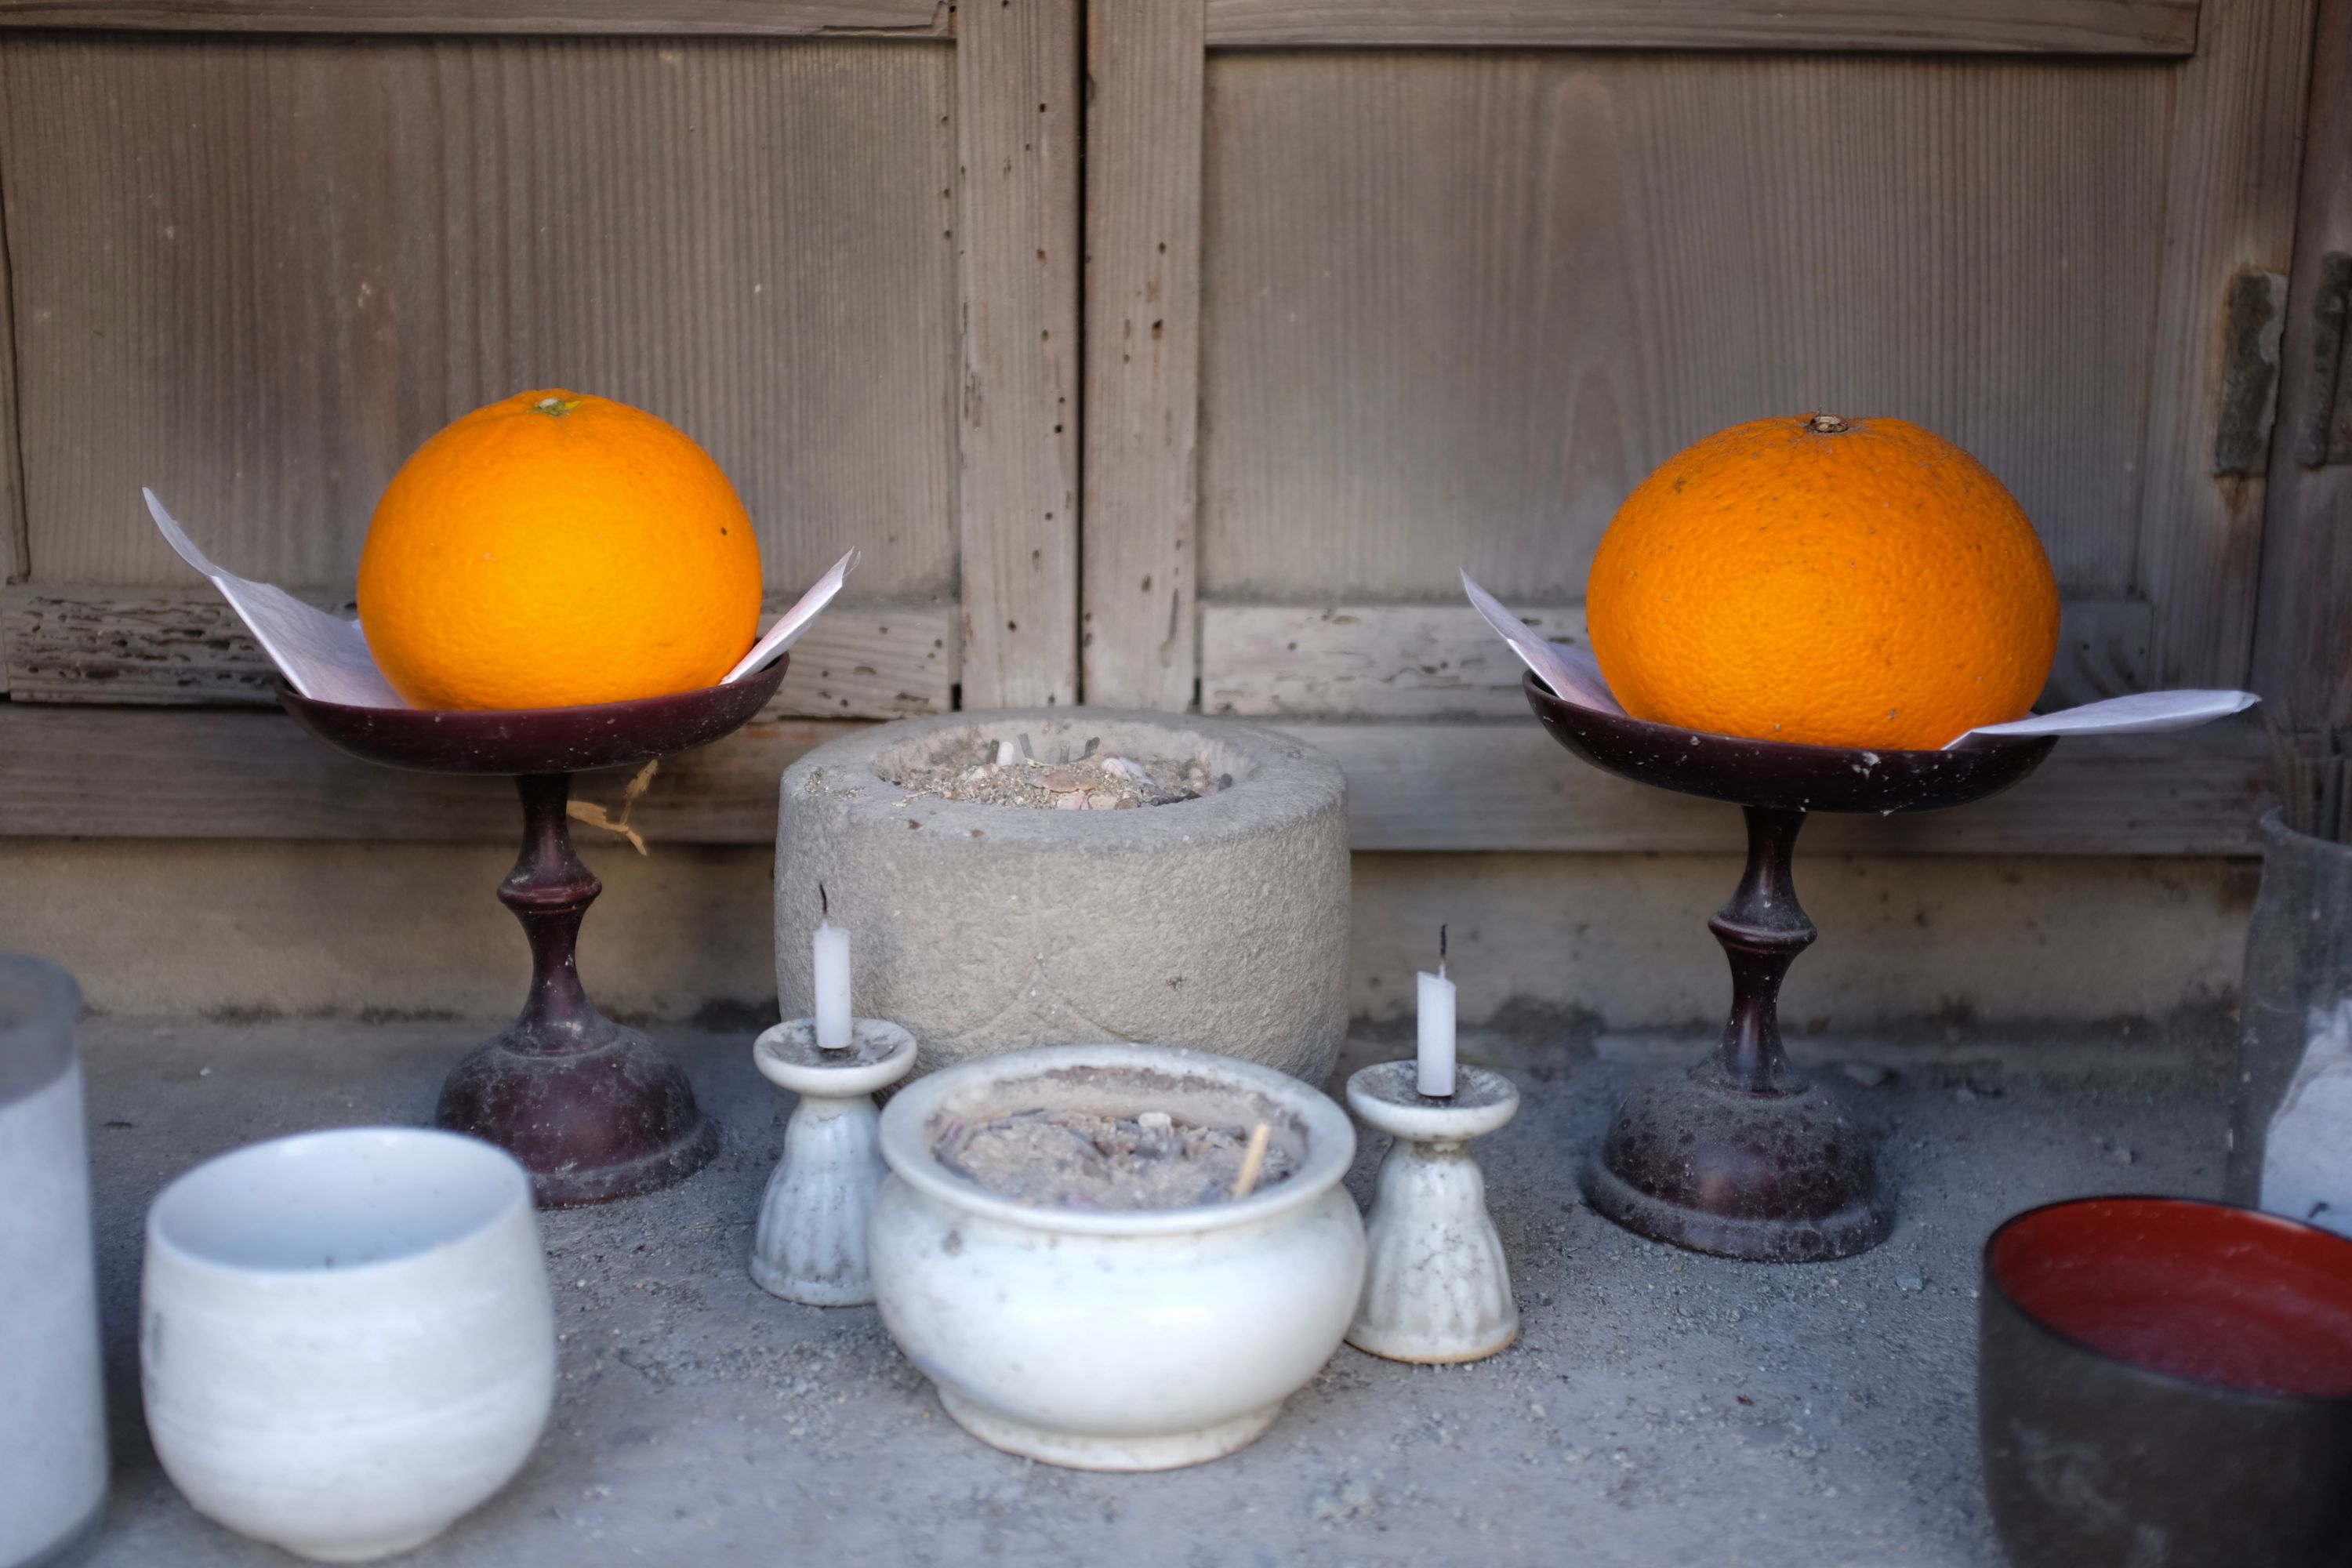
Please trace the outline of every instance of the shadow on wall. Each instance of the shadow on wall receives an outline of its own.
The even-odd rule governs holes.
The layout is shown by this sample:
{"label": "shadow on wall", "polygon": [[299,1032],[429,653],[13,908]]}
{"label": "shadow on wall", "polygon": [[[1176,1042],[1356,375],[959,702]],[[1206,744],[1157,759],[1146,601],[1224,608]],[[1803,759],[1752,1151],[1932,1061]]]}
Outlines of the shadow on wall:
{"label": "shadow on wall", "polygon": [[[487,845],[14,839],[0,842],[0,950],[36,952],[74,971],[96,1009],[118,1013],[511,1015],[528,972],[520,931],[493,896],[513,851]],[[1822,937],[1790,973],[1781,1014],[1791,1037],[1938,1019],[2085,1023],[2221,1005],[2234,992],[2257,870],[2255,862],[2215,858],[1824,857],[1800,858],[1798,889]],[[1739,863],[1728,855],[1357,855],[1350,1005],[1368,1026],[1410,1021],[1413,971],[1433,964],[1437,924],[1448,922],[1465,1026],[1577,1022],[1587,1031],[1718,1026],[1728,991],[1722,956],[1704,923],[1736,884]],[[773,1015],[770,849],[655,845],[650,858],[583,836],[583,852],[607,887],[584,925],[581,963],[600,1003],[617,1015],[747,1026]]]}

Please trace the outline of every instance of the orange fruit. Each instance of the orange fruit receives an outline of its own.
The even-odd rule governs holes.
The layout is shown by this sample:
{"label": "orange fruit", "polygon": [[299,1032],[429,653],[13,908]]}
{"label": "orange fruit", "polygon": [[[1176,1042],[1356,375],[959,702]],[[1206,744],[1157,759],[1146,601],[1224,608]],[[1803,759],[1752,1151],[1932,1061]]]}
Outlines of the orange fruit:
{"label": "orange fruit", "polygon": [[657,416],[610,400],[558,390],[526,392],[464,416],[425,442],[394,476],[372,520],[358,574],[359,616],[371,650],[394,689],[415,707],[430,709],[503,709],[574,706],[677,693],[715,685],[752,646],[760,616],[762,570],[751,521],[724,472],[695,441]]}
{"label": "orange fruit", "polygon": [[1829,746],[1937,749],[1974,726],[2023,717],[2047,680],[2059,638],[2059,597],[2049,561],[2029,519],[2000,481],[1964,449],[1905,420],[1809,416],[1751,421],[1705,438],[1669,459],[1632,491],[1611,523],[1590,572],[1586,608],[1592,649],[1616,699],[1635,717],[1694,731]]}

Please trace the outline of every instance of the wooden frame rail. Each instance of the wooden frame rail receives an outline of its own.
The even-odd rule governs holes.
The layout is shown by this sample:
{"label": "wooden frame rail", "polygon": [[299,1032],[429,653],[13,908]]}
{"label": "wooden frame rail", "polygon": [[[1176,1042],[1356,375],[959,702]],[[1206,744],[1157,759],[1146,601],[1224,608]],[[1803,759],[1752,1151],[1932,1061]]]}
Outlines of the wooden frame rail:
{"label": "wooden frame rail", "polygon": [[[0,836],[504,841],[511,834],[512,794],[504,780],[394,773],[342,758],[276,713],[0,705]],[[1363,850],[1735,852],[1742,842],[1738,816],[1719,805],[1629,784],[1569,758],[1537,725],[1522,722],[1278,722],[1275,727],[1326,751],[1348,773],[1352,844]],[[2242,721],[2189,733],[2070,742],[2017,789],[1967,810],[1887,820],[1826,816],[1808,830],[1808,848],[1880,853],[2257,854],[2257,821],[2272,802],[2266,747],[2258,726]],[[773,840],[777,779],[793,759],[845,730],[839,722],[763,717],[727,741],[668,762],[631,817],[651,841],[763,844]],[[590,775],[578,797],[617,805],[624,778]]]}
{"label": "wooden frame rail", "polygon": [[1826,5],[1793,0],[1206,0],[1206,42],[1212,47],[1571,47],[2016,51],[2188,55],[2197,47],[2200,0],[1879,0]]}
{"label": "wooden frame rail", "polygon": [[902,37],[946,37],[951,32],[953,9],[948,0],[502,0],[494,6],[468,5],[446,0],[150,0],[142,5],[114,0],[0,0],[0,27],[355,34],[688,34],[760,36],[881,34]]}

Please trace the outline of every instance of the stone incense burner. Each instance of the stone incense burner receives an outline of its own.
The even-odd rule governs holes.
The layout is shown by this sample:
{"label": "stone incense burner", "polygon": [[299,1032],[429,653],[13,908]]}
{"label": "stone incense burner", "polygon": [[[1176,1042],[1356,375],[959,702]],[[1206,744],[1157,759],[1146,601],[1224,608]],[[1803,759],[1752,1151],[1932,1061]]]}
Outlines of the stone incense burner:
{"label": "stone incense burner", "polygon": [[[1351,1122],[1329,1099],[1278,1071],[1212,1055],[1118,1044],[1052,1047],[967,1063],[904,1089],[882,1113],[879,1145],[889,1168],[868,1230],[873,1286],[885,1328],[936,1385],[948,1413],[971,1434],[998,1447],[1055,1465],[1098,1470],[1159,1470],[1212,1460],[1253,1442],[1339,1347],[1360,1297],[1367,1253],[1362,1222],[1341,1181],[1356,1152]],[[978,1184],[943,1155],[956,1131],[1001,1118],[1075,1113],[1130,1119],[1159,1112],[1181,1125],[1263,1127],[1286,1172],[1280,1181],[1233,1196],[1161,1208],[1043,1205],[1003,1195]]]}
{"label": "stone incense burner", "polygon": [[[820,917],[819,883],[829,890],[833,921],[849,928],[856,958],[857,1011],[901,1023],[920,1045],[916,1073],[1041,1045],[1129,1040],[1192,1047],[1264,1063],[1318,1084],[1328,1075],[1345,1035],[1349,878],[1343,778],[1335,764],[1304,743],[1254,725],[1176,715],[1088,709],[1045,709],[899,721],[862,731],[810,752],[784,773],[781,789],[775,915],[778,991],[786,1017],[811,1013],[810,936]],[[938,774],[940,764],[1012,752],[1046,761],[1087,758],[1183,763],[1215,787],[1201,797],[1119,810],[1042,809],[920,794],[907,782]]]}

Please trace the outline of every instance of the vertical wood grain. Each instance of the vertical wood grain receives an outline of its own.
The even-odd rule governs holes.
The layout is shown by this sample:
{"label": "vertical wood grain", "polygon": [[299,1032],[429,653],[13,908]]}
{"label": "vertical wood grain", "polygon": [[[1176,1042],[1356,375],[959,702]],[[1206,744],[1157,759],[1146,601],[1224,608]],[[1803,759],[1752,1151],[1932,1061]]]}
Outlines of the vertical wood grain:
{"label": "vertical wood grain", "polygon": [[[0,584],[16,584],[30,575],[29,536],[23,491],[20,411],[17,405],[18,369],[16,352],[16,333],[12,310],[13,290],[5,219],[0,216]],[[5,678],[0,675],[0,693],[5,693]],[[5,665],[5,649],[0,649],[0,665]]]}
{"label": "vertical wood grain", "polygon": [[770,584],[798,589],[854,543],[866,552],[856,595],[947,596],[954,592],[951,64],[947,45],[824,41],[242,38],[86,35],[0,37],[0,180],[15,268],[27,506],[37,580],[49,584],[168,585],[188,580],[140,507],[138,486],[152,484],[225,565],[298,587],[347,588],[376,496],[408,451],[455,415],[530,386],[568,385],[649,407],[701,441],[731,475],[756,521]]}
{"label": "vertical wood grain", "polygon": [[957,239],[961,266],[960,459],[957,500],[965,633],[962,674],[964,705],[978,708],[1075,703],[1078,686],[1079,324],[1082,98],[1080,43],[1083,0],[977,0],[960,10],[956,49]]}
{"label": "vertical wood grain", "polygon": [[1089,85],[1087,236],[1083,664],[1088,702],[1167,710],[1185,710],[1193,700],[1197,647],[1194,595],[1201,229],[1201,134],[1204,60],[1202,0],[1093,0],[1087,40]]}
{"label": "vertical wood grain", "polygon": [[2352,463],[2306,468],[2297,458],[2299,437],[2315,417],[2325,417],[2331,400],[2312,376],[2318,329],[2314,309],[2323,258],[2328,252],[2352,252],[2352,0],[2321,0],[2315,36],[2309,107],[2283,356],[2280,406],[2268,477],[2252,687],[2283,706],[2296,724],[2352,724]]}
{"label": "vertical wood grain", "polygon": [[1203,293],[1201,592],[1223,600],[1366,603],[1452,596],[1462,566],[1498,595],[1539,603],[1580,598],[1592,549],[1623,495],[1660,460],[1713,429],[1761,416],[1817,410],[1912,418],[1969,447],[2003,479],[2038,522],[2069,595],[2115,598],[2131,588],[2150,315],[2164,247],[2164,145],[2171,64],[1991,58],[1679,55],[1212,54],[1207,79]]}
{"label": "vertical wood grain", "polygon": [[2266,487],[2262,476],[2217,476],[2212,473],[2230,281],[2242,271],[2287,272],[2294,242],[2298,163],[2314,16],[2313,0],[2204,0],[2198,53],[2180,68],[2175,89],[2166,205],[2165,267],[2150,331],[2154,344],[2139,510],[2141,586],[2157,609],[2152,653],[2155,679],[2161,685],[2235,686],[2249,675]]}

